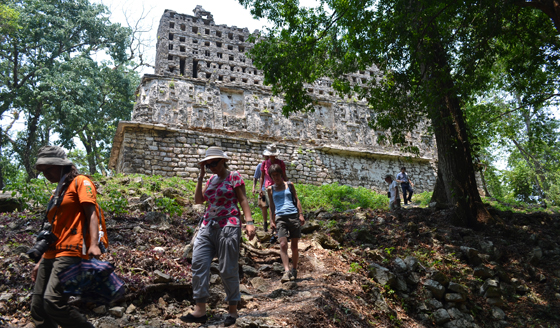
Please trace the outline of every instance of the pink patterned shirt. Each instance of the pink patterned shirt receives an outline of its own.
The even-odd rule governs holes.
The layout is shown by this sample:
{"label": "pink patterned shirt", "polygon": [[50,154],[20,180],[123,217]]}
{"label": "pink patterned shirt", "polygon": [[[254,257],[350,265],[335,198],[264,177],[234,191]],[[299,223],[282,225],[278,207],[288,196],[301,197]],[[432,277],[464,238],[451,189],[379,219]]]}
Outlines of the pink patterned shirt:
{"label": "pink patterned shirt", "polygon": [[206,183],[207,188],[203,195],[204,200],[208,202],[208,206],[204,215],[203,224],[205,226],[212,220],[217,221],[220,227],[230,226],[239,227],[241,226],[239,209],[237,205],[238,202],[234,188],[241,186],[245,184],[238,171],[231,171],[227,178],[217,184],[212,182],[218,179],[217,175],[212,175],[211,177]]}

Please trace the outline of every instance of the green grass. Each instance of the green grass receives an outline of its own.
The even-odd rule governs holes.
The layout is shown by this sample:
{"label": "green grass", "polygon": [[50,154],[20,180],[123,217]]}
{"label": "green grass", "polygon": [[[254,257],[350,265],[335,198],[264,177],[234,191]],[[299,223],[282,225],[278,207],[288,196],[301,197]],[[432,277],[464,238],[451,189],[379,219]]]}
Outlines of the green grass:
{"label": "green grass", "polygon": [[511,211],[515,213],[533,213],[537,212],[556,213],[560,213],[560,206],[548,205],[546,209],[540,205],[534,204],[529,204],[516,200],[511,197],[506,197],[502,199],[491,198],[487,197],[482,197],[483,202],[489,204],[493,207],[501,211]]}
{"label": "green grass", "polygon": [[425,191],[425,192],[417,194],[413,194],[412,201],[414,203],[419,203],[420,207],[426,207],[429,205],[433,192],[429,191]]}
{"label": "green grass", "polygon": [[389,200],[386,195],[382,195],[365,188],[361,187],[354,188],[349,186],[334,184],[323,185],[319,186],[300,184],[295,185],[298,196],[302,205],[303,212],[316,210],[320,208],[330,212],[335,211],[343,211],[358,208],[382,208],[387,209]]}

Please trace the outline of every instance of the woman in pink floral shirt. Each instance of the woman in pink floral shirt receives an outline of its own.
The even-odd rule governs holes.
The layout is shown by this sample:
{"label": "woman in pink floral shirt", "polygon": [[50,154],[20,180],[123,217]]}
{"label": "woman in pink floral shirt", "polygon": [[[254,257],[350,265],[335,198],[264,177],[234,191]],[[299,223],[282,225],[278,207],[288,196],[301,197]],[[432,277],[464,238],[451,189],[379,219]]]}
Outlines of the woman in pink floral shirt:
{"label": "woman in pink floral shirt", "polygon": [[[192,263],[192,274],[193,296],[196,304],[194,312],[182,317],[181,320],[190,323],[205,323],[207,319],[206,312],[206,304],[210,295],[209,290],[210,268],[213,258],[217,255],[219,262],[219,270],[226,294],[226,300],[229,304],[229,313],[224,322],[224,326],[230,326],[236,322],[237,314],[237,304],[240,299],[238,266],[239,250],[241,239],[241,215],[237,202],[242,206],[245,224],[245,229],[250,240],[255,236],[255,229],[245,190],[245,184],[240,175],[237,171],[229,171],[226,162],[229,157],[218,147],[210,147],[206,152],[205,158],[199,162],[201,170],[195,192],[195,204],[201,204],[207,202],[208,206],[194,244]],[[214,173],[202,188],[202,182],[207,169]]]}

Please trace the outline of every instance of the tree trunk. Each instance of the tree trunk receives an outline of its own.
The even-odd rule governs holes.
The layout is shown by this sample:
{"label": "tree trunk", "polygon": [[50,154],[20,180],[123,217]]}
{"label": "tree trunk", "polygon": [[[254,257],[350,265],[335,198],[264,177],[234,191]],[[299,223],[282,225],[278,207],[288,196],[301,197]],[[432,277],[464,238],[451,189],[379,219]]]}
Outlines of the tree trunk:
{"label": "tree trunk", "polygon": [[481,176],[481,180],[483,185],[483,187],[485,194],[486,197],[491,197],[491,195],[487,187],[487,183],[486,182],[484,173],[485,169],[483,168],[486,166],[482,166],[480,170],[479,171]]}
{"label": "tree trunk", "polygon": [[39,119],[42,114],[43,104],[40,102],[35,105],[36,106],[35,111],[32,116],[28,122],[26,142],[24,148],[21,148],[17,151],[20,156],[23,165],[26,171],[27,175],[27,181],[37,177],[37,173],[34,166],[35,159],[37,147],[37,130],[39,126]]}
{"label": "tree trunk", "polygon": [[433,192],[432,197],[430,201],[431,203],[435,202],[437,208],[446,208],[450,207],[445,190],[443,179],[442,172],[439,168],[439,162],[438,164],[438,169],[436,181]]}
{"label": "tree trunk", "polygon": [[461,107],[455,89],[447,59],[447,54],[440,42],[436,27],[432,25],[428,31],[429,39],[425,39],[419,47],[420,57],[425,60],[424,65],[428,72],[425,82],[428,87],[433,98],[429,107],[429,117],[432,122],[438,150],[438,178],[434,192],[440,203],[445,198],[447,204],[451,205],[454,210],[452,220],[454,224],[474,228],[481,223],[486,223],[492,218],[484,206],[478,191],[470,144],[468,138],[466,125]]}
{"label": "tree trunk", "polygon": [[80,139],[83,144],[86,151],[86,158],[88,162],[89,172],[92,175],[96,173],[96,170],[95,159],[91,145],[91,141],[90,139],[83,130],[78,133]]}
{"label": "tree trunk", "polygon": [[[4,188],[4,171],[3,167],[0,167],[0,190],[3,190]],[[1,130],[2,128],[0,125],[0,160],[3,156],[2,149],[3,139],[3,135]]]}

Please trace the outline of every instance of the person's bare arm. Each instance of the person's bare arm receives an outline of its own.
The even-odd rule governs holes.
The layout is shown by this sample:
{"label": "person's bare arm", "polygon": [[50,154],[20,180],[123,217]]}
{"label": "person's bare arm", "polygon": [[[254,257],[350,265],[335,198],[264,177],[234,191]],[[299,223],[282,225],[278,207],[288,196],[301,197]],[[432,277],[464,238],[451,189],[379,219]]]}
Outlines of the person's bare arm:
{"label": "person's bare arm", "polygon": [[272,194],[272,186],[269,187],[265,189],[268,194],[269,198],[270,221],[271,227],[272,229],[276,229],[275,218],[275,206]]}
{"label": "person's bare arm", "polygon": [[[234,188],[236,195],[237,199],[239,202],[243,211],[244,217],[244,223],[253,221],[249,204],[246,195],[245,185],[241,185]],[[246,224],[246,229],[249,240],[252,240],[255,235],[255,229],[254,225],[250,224]]]}
{"label": "person's bare arm", "polygon": [[259,193],[263,192],[262,191],[262,186],[264,186],[264,176],[265,172],[261,170],[261,175],[260,180]]}
{"label": "person's bare arm", "polygon": [[204,203],[204,199],[203,195],[206,190],[206,186],[202,187],[204,177],[205,175],[205,168],[203,164],[199,164],[200,166],[200,171],[195,191],[195,204],[202,204]]}
{"label": "person's bare arm", "polygon": [[86,224],[88,225],[89,239],[86,241],[88,248],[87,254],[91,257],[97,258],[101,255],[101,251],[99,247],[99,219],[97,213],[95,204],[91,203],[82,203],[82,207],[86,216]]}
{"label": "person's bare arm", "polygon": [[291,190],[294,194],[293,196],[295,197],[299,214],[299,218],[302,226],[305,222],[305,218],[304,217],[302,208],[301,203],[297,195],[297,192],[293,183],[289,182],[288,183],[292,186]]}

